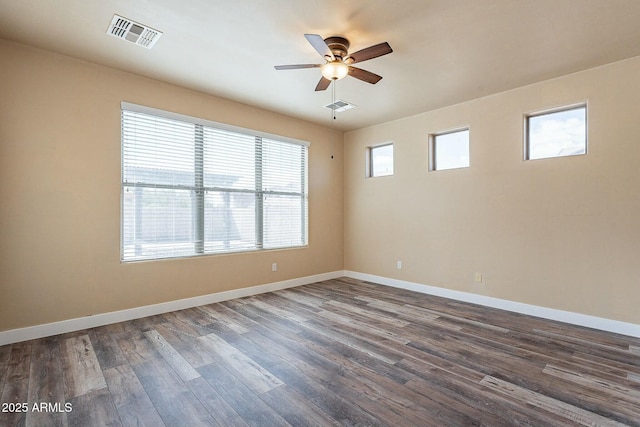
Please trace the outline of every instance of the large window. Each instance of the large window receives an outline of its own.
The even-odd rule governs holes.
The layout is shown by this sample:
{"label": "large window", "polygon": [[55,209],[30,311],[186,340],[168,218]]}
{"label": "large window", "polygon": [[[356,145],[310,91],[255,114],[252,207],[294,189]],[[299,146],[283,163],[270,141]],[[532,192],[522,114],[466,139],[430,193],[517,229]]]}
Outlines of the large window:
{"label": "large window", "polygon": [[469,167],[470,163],[469,146],[469,128],[462,129],[435,134],[430,135],[430,171],[452,169]]}
{"label": "large window", "polygon": [[545,112],[527,115],[526,122],[525,159],[529,160],[554,157],[560,157],[585,154],[587,149],[586,114],[586,105],[581,105],[568,107]]}
{"label": "large window", "polygon": [[122,116],[122,213],[121,260],[129,261],[306,246],[308,233],[307,196],[307,143],[297,141],[123,103]]}

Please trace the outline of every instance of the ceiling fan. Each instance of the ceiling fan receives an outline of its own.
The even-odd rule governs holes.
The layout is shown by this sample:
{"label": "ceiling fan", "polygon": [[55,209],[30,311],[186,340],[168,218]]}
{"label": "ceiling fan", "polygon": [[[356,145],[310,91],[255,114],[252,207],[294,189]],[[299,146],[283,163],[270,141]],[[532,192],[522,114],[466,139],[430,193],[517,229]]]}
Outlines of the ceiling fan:
{"label": "ceiling fan", "polygon": [[275,70],[285,70],[311,68],[321,68],[322,76],[314,91],[321,91],[326,90],[332,81],[339,80],[348,75],[368,83],[375,84],[383,78],[371,72],[358,68],[351,65],[391,53],[393,50],[387,42],[380,43],[358,51],[352,54],[348,54],[350,43],[345,37],[334,36],[323,39],[320,35],[314,34],[305,34],[305,38],[324,59],[325,64],[307,64],[281,65],[275,66]]}

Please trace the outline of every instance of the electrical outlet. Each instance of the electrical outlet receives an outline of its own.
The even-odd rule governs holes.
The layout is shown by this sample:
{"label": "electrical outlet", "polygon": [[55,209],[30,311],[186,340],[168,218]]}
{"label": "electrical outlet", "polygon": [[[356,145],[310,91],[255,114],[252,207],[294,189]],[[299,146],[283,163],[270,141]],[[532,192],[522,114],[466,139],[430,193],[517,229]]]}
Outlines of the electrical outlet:
{"label": "electrical outlet", "polygon": [[278,267],[277,263],[272,263],[272,272],[276,272],[277,271]]}
{"label": "electrical outlet", "polygon": [[402,261],[397,261],[397,269],[402,269]]}
{"label": "electrical outlet", "polygon": [[477,282],[481,282],[483,281],[483,277],[482,273],[478,272],[477,271],[474,275],[474,281]]}

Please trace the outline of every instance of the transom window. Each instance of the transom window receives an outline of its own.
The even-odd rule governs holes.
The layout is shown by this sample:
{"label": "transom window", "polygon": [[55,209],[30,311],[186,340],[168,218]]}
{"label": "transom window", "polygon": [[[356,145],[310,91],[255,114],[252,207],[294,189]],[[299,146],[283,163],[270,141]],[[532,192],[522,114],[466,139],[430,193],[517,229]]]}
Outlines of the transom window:
{"label": "transom window", "polygon": [[305,246],[308,238],[307,179],[308,148],[306,143],[147,108],[123,103],[122,116],[122,177],[121,260],[129,261]]}
{"label": "transom window", "polygon": [[586,154],[587,146],[587,132],[586,128],[587,118],[587,112],[586,105],[582,105],[568,107],[540,113],[532,114],[526,116],[525,160],[578,155]]}
{"label": "transom window", "polygon": [[462,129],[439,133],[430,135],[430,161],[429,170],[434,171],[469,167],[470,163],[469,146],[469,128]]}
{"label": "transom window", "polygon": [[368,167],[367,176],[372,177],[377,177],[393,175],[394,171],[394,157],[393,144],[391,143],[375,146],[368,148],[368,156],[367,163]]}

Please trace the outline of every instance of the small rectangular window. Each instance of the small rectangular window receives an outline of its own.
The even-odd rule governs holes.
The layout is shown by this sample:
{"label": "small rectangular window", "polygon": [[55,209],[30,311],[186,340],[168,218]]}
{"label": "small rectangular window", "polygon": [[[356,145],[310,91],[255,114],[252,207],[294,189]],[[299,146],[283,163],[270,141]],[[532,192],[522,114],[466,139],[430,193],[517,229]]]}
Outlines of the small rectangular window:
{"label": "small rectangular window", "polygon": [[368,177],[377,177],[393,175],[394,171],[394,159],[393,144],[386,144],[368,148]]}
{"label": "small rectangular window", "polygon": [[469,146],[469,129],[466,128],[458,130],[430,135],[430,149],[431,153],[430,160],[430,171],[452,169],[469,167],[470,163]]}
{"label": "small rectangular window", "polygon": [[586,105],[575,106],[527,115],[526,120],[525,160],[569,156],[586,154],[587,143],[586,120],[587,122]]}

